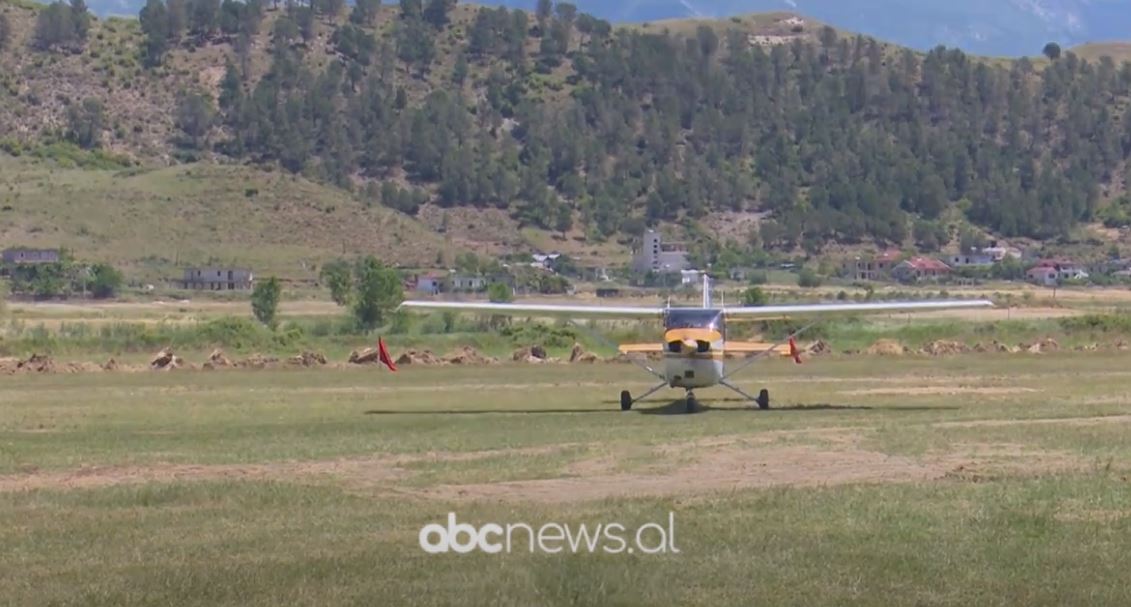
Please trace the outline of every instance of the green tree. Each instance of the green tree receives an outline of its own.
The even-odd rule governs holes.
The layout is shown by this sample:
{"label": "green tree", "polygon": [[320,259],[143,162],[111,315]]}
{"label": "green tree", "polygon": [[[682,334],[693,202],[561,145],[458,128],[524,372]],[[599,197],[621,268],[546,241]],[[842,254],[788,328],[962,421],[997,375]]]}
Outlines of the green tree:
{"label": "green tree", "polygon": [[203,149],[202,143],[214,123],[215,113],[210,96],[206,96],[195,92],[181,94],[177,106],[175,121],[176,126],[182,131],[187,138],[186,144],[194,149]]}
{"label": "green tree", "polygon": [[276,327],[276,318],[281,291],[281,287],[277,278],[273,276],[256,283],[251,297],[251,303],[254,316],[262,323],[272,328]]}
{"label": "green tree", "polygon": [[98,263],[90,266],[91,290],[93,297],[100,299],[116,297],[124,282],[121,272],[112,266],[106,263]]}
{"label": "green tree", "polygon": [[762,306],[766,305],[768,301],[768,297],[765,291],[760,286],[750,286],[744,290],[742,295],[743,305],[752,307],[757,306]]}
{"label": "green tree", "polygon": [[349,304],[352,292],[352,279],[350,265],[341,259],[324,264],[320,272],[320,280],[330,289],[332,300],[341,307]]}
{"label": "green tree", "polygon": [[503,303],[512,301],[513,297],[512,290],[506,284],[499,282],[494,282],[489,285],[487,291],[489,301],[493,303]]}
{"label": "green tree", "polygon": [[66,135],[68,139],[83,148],[92,149],[100,146],[105,123],[105,114],[102,102],[95,98],[89,97],[78,104],[72,104],[67,111],[68,127]]}
{"label": "green tree", "polygon": [[4,50],[9,46],[12,35],[11,32],[11,25],[6,13],[0,13],[0,51]]}
{"label": "green tree", "polygon": [[353,305],[354,316],[360,328],[368,332],[383,324],[391,311],[403,300],[403,287],[399,276],[394,270],[385,266],[373,256],[367,256],[359,261],[355,268],[355,295]]}
{"label": "green tree", "polygon": [[441,30],[447,25],[449,18],[449,13],[455,4],[455,0],[427,0],[423,10],[423,17],[425,21],[429,23],[437,30]]}
{"label": "green tree", "polygon": [[169,18],[165,3],[161,0],[149,0],[139,13],[139,20],[142,31],[145,36],[144,50],[146,65],[155,66],[161,63],[167,50],[170,36],[169,27]]}
{"label": "green tree", "polygon": [[1062,51],[1060,45],[1054,42],[1050,42],[1045,45],[1042,52],[1049,59],[1054,61],[1060,58]]}

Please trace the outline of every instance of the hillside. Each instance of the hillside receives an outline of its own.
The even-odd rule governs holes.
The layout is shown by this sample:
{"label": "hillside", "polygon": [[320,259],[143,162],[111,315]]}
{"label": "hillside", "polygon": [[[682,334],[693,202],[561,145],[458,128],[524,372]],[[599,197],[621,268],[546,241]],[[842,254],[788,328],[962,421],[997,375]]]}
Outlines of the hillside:
{"label": "hillside", "polygon": [[182,264],[211,262],[251,266],[261,273],[296,279],[311,279],[321,263],[343,256],[374,253],[390,263],[413,267],[433,265],[442,253],[449,260],[464,249],[410,218],[379,206],[368,207],[340,190],[312,183],[300,177],[234,166],[199,165],[149,169],[116,169],[64,168],[53,162],[37,162],[0,155],[0,243],[70,248],[78,258],[106,260],[122,267],[132,279],[154,282],[179,276]]}
{"label": "hillside", "polygon": [[[923,51],[942,45],[959,48],[970,53],[993,56],[1016,57],[1035,55],[1049,41],[1068,47],[1098,40],[1119,39],[1127,36],[1131,17],[1131,6],[1121,0],[1034,0],[1016,1],[994,0],[830,0],[635,0],[631,2],[609,2],[605,0],[576,0],[578,10],[615,23],[642,23],[676,19],[720,19],[757,12],[793,11],[851,30]],[[143,0],[91,0],[91,10],[100,16],[136,14],[145,4]],[[536,0],[500,0],[496,2],[483,2],[534,11]]]}
{"label": "hillside", "polygon": [[[1102,221],[1115,228],[1131,222],[1131,201],[1124,196],[1131,152],[1131,118],[1126,118],[1131,64],[1090,63],[1070,53],[1050,63],[983,61],[949,49],[919,54],[786,14],[745,16],[714,22],[665,22],[618,28],[563,6],[542,15],[434,1],[401,5],[345,7],[331,2],[281,9],[226,0],[214,13],[200,0],[151,1],[142,20],[92,20],[84,30],[73,8],[0,0],[12,34],[0,57],[0,145],[26,154],[65,139],[95,155],[119,155],[145,167],[173,165],[187,177],[216,163],[239,163],[247,174],[270,180],[261,169],[303,176],[317,190],[293,202],[311,212],[380,203],[415,229],[442,229],[453,246],[508,248],[553,245],[603,256],[625,251],[618,243],[648,225],[678,226],[692,238],[730,214],[758,218],[745,233],[731,233],[738,247],[819,252],[830,244],[918,246],[929,251],[956,242],[969,225],[1009,238],[1066,239],[1083,225]],[[335,249],[335,230],[327,228],[320,248]],[[421,263],[437,252],[422,246]],[[708,262],[718,249],[698,250]]]}

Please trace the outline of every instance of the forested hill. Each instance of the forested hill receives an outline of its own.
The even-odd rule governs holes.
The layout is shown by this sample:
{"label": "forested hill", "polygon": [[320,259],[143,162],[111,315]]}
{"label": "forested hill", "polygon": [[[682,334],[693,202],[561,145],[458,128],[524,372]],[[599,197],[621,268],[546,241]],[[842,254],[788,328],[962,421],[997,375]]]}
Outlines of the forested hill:
{"label": "forested hill", "polygon": [[564,3],[531,11],[455,6],[453,0],[407,0],[397,6],[327,0],[286,8],[227,0],[149,0],[139,20],[90,21],[81,3],[41,8],[0,0],[6,24],[0,22],[0,136],[32,144],[58,137],[151,161],[236,160],[275,166],[348,188],[410,214],[423,202],[504,208],[526,224],[559,231],[579,226],[595,239],[658,222],[700,218],[713,211],[766,211],[760,237],[765,245],[818,249],[828,241],[938,244],[948,238],[939,217],[963,213],[970,221],[1005,236],[1058,237],[1084,221],[1126,222],[1131,119],[1124,114],[1131,85],[1131,64],[1088,63],[1067,52],[1052,61],[985,62],[945,48],[922,55],[778,15],[617,29]]}

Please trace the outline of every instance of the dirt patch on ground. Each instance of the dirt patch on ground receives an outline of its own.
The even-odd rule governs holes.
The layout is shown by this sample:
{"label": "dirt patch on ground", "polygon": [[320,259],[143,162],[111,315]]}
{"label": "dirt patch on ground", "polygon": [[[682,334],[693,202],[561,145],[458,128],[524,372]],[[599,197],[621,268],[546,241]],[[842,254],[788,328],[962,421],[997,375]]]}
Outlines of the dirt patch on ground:
{"label": "dirt patch on ground", "polygon": [[[1028,450],[1022,445],[998,444],[958,444],[950,449],[917,457],[884,454],[861,447],[859,429],[835,428],[821,430],[777,431],[736,438],[723,437],[654,447],[653,456],[676,465],[629,472],[616,470],[625,453],[607,445],[574,443],[469,452],[435,452],[315,461],[209,465],[167,464],[87,467],[64,471],[27,470],[22,473],[0,476],[0,492],[89,489],[125,484],[219,480],[279,481],[339,484],[354,489],[426,499],[558,503],[624,498],[708,494],[717,492],[775,487],[814,487],[864,483],[892,483],[945,481],[976,482],[1004,475],[1032,475],[1083,469],[1087,463],[1069,453]],[[601,455],[565,464],[562,477],[502,482],[447,484],[418,489],[403,482],[413,476],[412,464],[472,461],[491,458],[555,454],[578,449],[601,449]],[[793,438],[821,444],[789,444]],[[1055,420],[1018,420],[1038,422]]]}
{"label": "dirt patch on ground", "polygon": [[399,479],[409,472],[404,468],[412,464],[436,462],[465,462],[504,456],[528,456],[550,454],[586,445],[570,443],[521,448],[488,450],[469,452],[435,452],[315,461],[204,465],[190,464],[157,464],[145,466],[87,466],[72,470],[42,471],[33,468],[18,474],[0,475],[0,493],[43,489],[50,490],[91,489],[126,484],[161,482],[225,480],[261,480],[342,479],[352,486],[378,485]]}
{"label": "dirt patch on ground", "polygon": [[919,396],[964,394],[977,395],[1003,395],[1038,392],[1036,389],[1020,387],[966,386],[920,386],[916,387],[896,388],[877,388],[840,391],[839,394],[850,396]]}
{"label": "dirt patch on ground", "polygon": [[[577,477],[471,484],[448,484],[414,492],[423,497],[450,500],[562,503],[618,498],[674,496],[783,486],[812,487],[865,483],[893,483],[950,480],[977,481],[1005,474],[1036,474],[1076,469],[1084,465],[1078,459],[1065,452],[1035,452],[1013,445],[961,445],[955,450],[916,458],[891,455],[867,450],[855,445],[856,435],[843,429],[831,429],[825,434],[841,443],[822,446],[765,444],[783,437],[774,433],[724,444],[727,439],[712,440],[714,446],[698,445],[697,457],[665,472],[621,473],[611,471],[617,457],[611,455],[572,464],[565,470]],[[788,433],[801,436],[805,431]]]}
{"label": "dirt patch on ground", "polygon": [[1083,426],[1131,423],[1131,415],[1110,415],[1106,416],[1080,417],[1048,418],[975,420],[969,421],[939,422],[932,425],[936,427],[951,428],[1000,427],[1005,426],[1028,425],[1052,425]]}

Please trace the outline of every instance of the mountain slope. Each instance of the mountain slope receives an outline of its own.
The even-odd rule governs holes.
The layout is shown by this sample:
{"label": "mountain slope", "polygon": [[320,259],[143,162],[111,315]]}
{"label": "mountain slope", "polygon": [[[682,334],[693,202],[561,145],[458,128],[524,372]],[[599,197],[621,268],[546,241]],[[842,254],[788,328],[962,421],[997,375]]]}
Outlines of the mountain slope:
{"label": "mountain slope", "polygon": [[[0,124],[8,149],[37,148],[60,140],[130,156],[146,165],[176,162],[239,163],[288,172],[353,191],[352,199],[374,202],[426,220],[439,208],[470,209],[559,235],[560,241],[593,243],[638,233],[647,225],[678,224],[695,240],[711,214],[738,213],[762,218],[737,246],[818,253],[829,243],[942,246],[957,238],[968,222],[1006,237],[1065,238],[1084,221],[1126,225],[1131,204],[1124,196],[1131,152],[1131,118],[1126,117],[1131,68],[1091,64],[1071,55],[1053,62],[986,62],[946,49],[922,55],[859,36],[849,36],[785,14],[619,28],[567,10],[548,17],[463,5],[439,14],[390,7],[329,14],[301,7],[253,12],[229,1],[220,19],[194,8],[192,21],[170,29],[119,19],[94,22],[80,51],[34,48],[27,35],[46,12],[7,7],[22,37],[1,55]],[[706,246],[699,252],[707,262],[718,251]]]}
{"label": "mountain slope", "polygon": [[[1068,47],[1090,42],[1126,39],[1131,31],[1131,4],[1121,0],[711,0],[630,0],[622,2],[608,2],[604,0],[577,0],[574,4],[582,11],[613,22],[644,22],[680,18],[721,18],[764,11],[792,11],[844,28],[924,51],[941,44],[962,49],[973,54],[1016,57],[1038,54],[1047,42],[1054,41]],[[89,5],[97,15],[136,14],[144,3],[139,0],[92,0]],[[536,3],[531,0],[502,0],[497,4],[533,11]]]}

